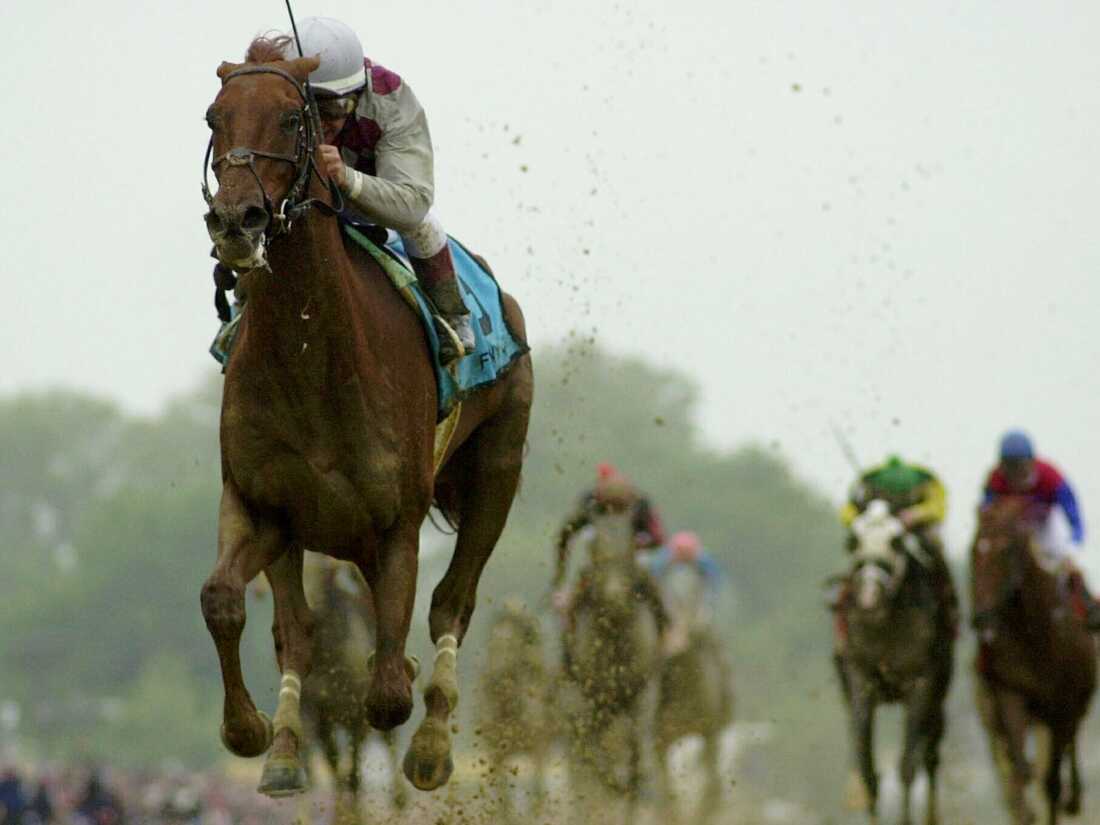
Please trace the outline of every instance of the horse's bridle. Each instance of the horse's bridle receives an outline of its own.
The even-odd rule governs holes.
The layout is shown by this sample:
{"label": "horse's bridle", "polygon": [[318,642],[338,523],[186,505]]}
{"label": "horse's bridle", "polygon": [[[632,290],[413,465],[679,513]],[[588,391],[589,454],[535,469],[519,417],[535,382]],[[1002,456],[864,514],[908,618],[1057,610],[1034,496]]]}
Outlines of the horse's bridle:
{"label": "horse's bridle", "polygon": [[[208,184],[208,167],[217,171],[218,164],[226,163],[230,166],[247,166],[259,186],[269,220],[266,232],[270,236],[288,233],[294,220],[314,205],[327,214],[334,215],[343,210],[342,194],[332,180],[324,177],[317,167],[314,155],[317,146],[320,127],[311,91],[285,70],[272,66],[261,65],[242,67],[228,74],[222,81],[223,86],[236,77],[258,74],[273,74],[289,82],[299,94],[303,104],[299,111],[300,119],[294,156],[244,147],[234,147],[211,161],[214,137],[210,138],[203,162],[202,192],[207,205],[213,209],[214,199]],[[254,165],[257,157],[288,162],[296,169],[296,179],[281,202],[277,211]],[[332,205],[318,198],[304,198],[312,172],[326,184],[333,200]]]}

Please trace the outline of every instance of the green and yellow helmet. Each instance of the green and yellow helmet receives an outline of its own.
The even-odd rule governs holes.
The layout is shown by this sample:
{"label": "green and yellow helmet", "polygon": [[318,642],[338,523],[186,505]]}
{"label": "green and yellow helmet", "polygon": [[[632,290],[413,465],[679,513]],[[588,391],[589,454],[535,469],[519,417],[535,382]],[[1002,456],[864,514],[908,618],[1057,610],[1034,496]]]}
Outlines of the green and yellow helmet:
{"label": "green and yellow helmet", "polygon": [[928,474],[921,469],[905,462],[898,455],[891,455],[882,466],[874,470],[867,476],[866,481],[876,489],[889,496],[904,496],[928,481]]}

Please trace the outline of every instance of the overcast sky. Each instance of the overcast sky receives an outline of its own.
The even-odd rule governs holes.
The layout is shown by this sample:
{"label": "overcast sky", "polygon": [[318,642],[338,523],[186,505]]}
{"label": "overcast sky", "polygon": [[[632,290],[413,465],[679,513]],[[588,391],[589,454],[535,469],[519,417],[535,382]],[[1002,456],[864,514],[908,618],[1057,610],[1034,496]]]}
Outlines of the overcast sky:
{"label": "overcast sky", "polygon": [[[1100,133],[1100,6],[1094,2],[753,2],[548,0],[544,2],[297,1],[296,13],[339,16],[358,30],[369,54],[407,79],[426,107],[436,145],[437,209],[448,230],[490,258],[504,285],[523,301],[535,347],[592,329],[614,351],[642,353],[692,373],[704,390],[703,426],[714,443],[775,442],[802,473],[839,501],[852,475],[828,433],[830,420],[845,428],[865,461],[895,449],[940,468],[952,494],[951,536],[968,533],[978,487],[1004,427],[1023,424],[1077,483],[1085,510],[1100,530],[1100,458],[1093,371],[1097,364],[1097,137]],[[7,302],[0,393],[60,385],[90,389],[147,412],[217,368],[205,351],[215,330],[199,174],[207,134],[202,114],[219,87],[214,72],[221,59],[239,60],[252,34],[287,24],[280,0],[176,3],[42,1],[12,7],[3,57],[3,282]]]}

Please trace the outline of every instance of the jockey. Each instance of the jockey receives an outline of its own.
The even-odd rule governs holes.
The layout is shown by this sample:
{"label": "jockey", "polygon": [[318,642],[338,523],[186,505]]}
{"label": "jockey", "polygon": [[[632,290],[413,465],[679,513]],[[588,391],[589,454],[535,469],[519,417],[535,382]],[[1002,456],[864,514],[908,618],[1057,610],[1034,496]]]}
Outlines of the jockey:
{"label": "jockey", "polygon": [[[863,473],[853,486],[849,495],[849,500],[841,512],[841,521],[850,531],[856,518],[876,499],[886,502],[893,514],[920,542],[933,564],[931,572],[937,586],[947,625],[953,634],[957,632],[959,608],[957,596],[944,555],[940,528],[946,513],[946,495],[944,487],[935,474],[925,467],[905,462],[897,456],[890,456],[885,463]],[[854,548],[855,536],[849,535],[849,547]]]}
{"label": "jockey", "polygon": [[717,561],[703,548],[698,534],[693,531],[680,531],[672,535],[665,546],[661,547],[648,561],[648,566],[651,573],[658,582],[663,582],[672,571],[686,566],[695,572],[703,584],[704,604],[699,606],[712,614],[723,577],[722,571]]}
{"label": "jockey", "polygon": [[[1093,630],[1100,630],[1100,606],[1089,593],[1082,574],[1073,559],[1083,545],[1085,534],[1084,524],[1073,488],[1054,465],[1036,457],[1031,439],[1022,431],[1009,431],[1001,439],[998,465],[989,473],[984,490],[983,507],[1003,496],[1023,496],[1031,501],[1028,515],[1034,529],[1037,542],[1046,556],[1067,568],[1071,590],[1083,599],[1088,627]],[[1052,514],[1056,507],[1061,509],[1070,527],[1069,542],[1065,541]]]}
{"label": "jockey", "polygon": [[[569,600],[569,589],[563,588],[569,554],[571,550],[573,537],[591,524],[592,515],[601,504],[600,495],[602,489],[621,484],[632,487],[631,483],[611,464],[605,462],[597,465],[597,483],[582,495],[577,505],[561,526],[555,545],[556,557],[555,573],[552,581],[554,606],[562,611]],[[664,531],[659,515],[647,497],[635,490],[633,497],[635,543],[638,551],[659,547],[664,541]]]}
{"label": "jockey", "polygon": [[[319,56],[321,65],[308,76],[318,107],[323,134],[319,160],[322,172],[338,184],[352,210],[380,226],[398,232],[420,283],[450,329],[441,328],[441,361],[446,364],[474,350],[475,340],[468,310],[459,290],[445,231],[438,217],[431,211],[434,194],[433,148],[425,113],[409,85],[396,74],[366,59],[359,38],[348,25],[330,17],[307,17],[297,24],[303,56]],[[292,35],[280,35],[271,40],[289,60],[299,56]]]}
{"label": "jockey", "polygon": [[[716,608],[723,575],[719,564],[703,547],[698,534],[692,531],[680,531],[672,535],[666,544],[647,560],[647,567],[661,589],[670,623],[665,653],[671,655],[686,649],[694,640],[707,649],[715,647],[718,641],[709,632]],[[686,584],[679,576],[680,571],[690,571],[700,589]]]}

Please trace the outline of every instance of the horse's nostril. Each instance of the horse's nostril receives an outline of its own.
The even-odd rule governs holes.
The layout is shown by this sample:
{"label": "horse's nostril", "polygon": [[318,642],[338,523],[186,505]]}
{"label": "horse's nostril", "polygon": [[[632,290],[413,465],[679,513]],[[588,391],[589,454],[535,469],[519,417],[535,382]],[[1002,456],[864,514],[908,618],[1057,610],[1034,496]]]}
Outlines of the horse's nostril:
{"label": "horse's nostril", "polygon": [[242,229],[251,232],[258,232],[262,231],[267,227],[269,220],[268,214],[266,210],[255,206],[251,206],[246,209],[241,223]]}
{"label": "horse's nostril", "polygon": [[225,225],[220,215],[219,216],[212,208],[204,217],[208,230],[212,234],[224,234],[225,230]]}

